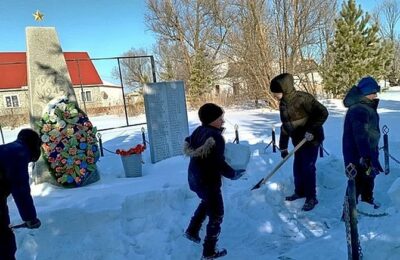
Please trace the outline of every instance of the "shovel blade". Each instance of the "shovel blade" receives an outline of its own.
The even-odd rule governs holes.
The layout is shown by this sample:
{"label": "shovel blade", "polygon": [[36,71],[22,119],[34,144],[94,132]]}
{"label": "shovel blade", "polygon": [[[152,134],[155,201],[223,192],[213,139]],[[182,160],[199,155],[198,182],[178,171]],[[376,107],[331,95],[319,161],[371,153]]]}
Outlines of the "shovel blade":
{"label": "shovel blade", "polygon": [[250,190],[254,190],[260,188],[264,179],[262,179]]}

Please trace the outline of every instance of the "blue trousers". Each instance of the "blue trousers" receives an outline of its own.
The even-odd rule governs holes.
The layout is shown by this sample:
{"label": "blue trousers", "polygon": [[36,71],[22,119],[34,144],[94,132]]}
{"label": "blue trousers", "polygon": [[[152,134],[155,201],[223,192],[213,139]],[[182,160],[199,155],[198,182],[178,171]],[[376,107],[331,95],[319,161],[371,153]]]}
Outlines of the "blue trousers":
{"label": "blue trousers", "polygon": [[316,146],[312,144],[306,143],[299,150],[298,149],[294,155],[293,173],[294,177],[295,193],[301,196],[308,198],[316,198],[316,168],[315,166],[318,155],[319,146]]}
{"label": "blue trousers", "polygon": [[221,224],[223,220],[224,213],[224,209],[223,198],[220,190],[207,191],[196,192],[199,197],[201,201],[194,213],[193,217],[191,219],[188,229],[188,231],[194,234],[198,233],[206,217],[208,217],[208,223],[206,229],[206,235],[204,240],[203,249],[203,255],[213,255],[215,251],[216,244],[218,240],[219,235],[221,231]]}
{"label": "blue trousers", "polygon": [[15,238],[13,231],[9,228],[10,221],[8,213],[8,208],[6,204],[6,201],[3,199],[0,203],[0,260],[14,260],[16,251],[17,250]]}
{"label": "blue trousers", "polygon": [[375,176],[373,175],[367,175],[365,170],[361,166],[357,166],[357,174],[355,178],[356,190],[356,196],[357,202],[359,197],[361,194],[361,200],[365,201],[369,201],[374,199],[373,195],[374,185]]}

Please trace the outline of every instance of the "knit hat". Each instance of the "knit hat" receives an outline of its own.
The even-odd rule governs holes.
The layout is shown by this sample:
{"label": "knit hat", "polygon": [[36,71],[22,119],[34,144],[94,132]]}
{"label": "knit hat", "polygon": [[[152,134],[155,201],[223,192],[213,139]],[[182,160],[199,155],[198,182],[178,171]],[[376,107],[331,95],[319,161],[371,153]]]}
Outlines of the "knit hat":
{"label": "knit hat", "polygon": [[27,146],[31,153],[31,161],[34,162],[38,160],[42,151],[40,149],[42,142],[38,134],[38,133],[31,129],[27,128],[26,129],[22,129],[18,134],[17,139],[21,141]]}
{"label": "knit hat", "polygon": [[373,77],[368,76],[361,79],[358,84],[357,87],[361,92],[364,96],[375,93],[380,92],[380,87],[376,81]]}
{"label": "knit hat", "polygon": [[207,125],[219,118],[224,112],[224,110],[219,106],[215,104],[211,103],[207,103],[203,105],[202,105],[199,110],[198,113],[199,118],[203,125]]}

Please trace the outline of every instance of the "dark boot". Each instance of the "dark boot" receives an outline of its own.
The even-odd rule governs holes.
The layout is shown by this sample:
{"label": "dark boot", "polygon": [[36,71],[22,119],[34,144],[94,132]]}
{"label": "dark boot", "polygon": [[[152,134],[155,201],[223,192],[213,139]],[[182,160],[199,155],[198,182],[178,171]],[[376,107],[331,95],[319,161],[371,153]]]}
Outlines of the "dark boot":
{"label": "dark boot", "polygon": [[204,240],[203,249],[203,259],[213,259],[224,256],[228,253],[226,249],[222,249],[218,250],[216,246],[220,232],[220,226],[222,222],[223,216],[219,216],[217,217],[211,217],[208,224],[207,225],[207,232],[206,236]]}
{"label": "dark boot", "polygon": [[193,233],[189,232],[191,231],[186,230],[184,234],[185,237],[190,240],[194,242],[195,243],[200,244],[201,240],[201,238],[199,236],[198,231],[197,234]]}
{"label": "dark boot", "polygon": [[194,213],[193,217],[192,217],[188,227],[185,232],[185,237],[192,241],[196,243],[200,243],[201,241],[199,234],[202,224],[204,221],[206,217],[206,204],[202,201]]}
{"label": "dark boot", "polygon": [[213,254],[209,256],[205,256],[203,255],[201,259],[204,260],[214,259],[225,256],[226,254],[227,256],[227,250],[223,248],[219,250],[216,250]]}
{"label": "dark boot", "polygon": [[227,254],[227,250],[223,248],[222,249],[218,249],[216,248],[216,244],[217,240],[210,240],[206,238],[203,245],[203,254],[202,259],[214,259],[225,256]]}
{"label": "dark boot", "polygon": [[374,205],[374,199],[370,197],[366,198],[362,197],[361,200],[362,201],[372,205]]}
{"label": "dark boot", "polygon": [[199,234],[202,222],[199,223],[195,217],[193,217],[188,227],[185,232],[185,237],[192,241],[196,243],[200,243],[201,241]]}
{"label": "dark boot", "polygon": [[295,193],[294,194],[286,197],[285,198],[286,201],[293,201],[299,199],[304,198],[304,196],[301,196]]}
{"label": "dark boot", "polygon": [[303,211],[308,211],[312,210],[315,206],[316,205],[318,204],[318,200],[315,198],[307,198],[303,207],[302,208]]}
{"label": "dark boot", "polygon": [[364,199],[362,197],[361,201],[364,202],[365,202],[372,205],[375,208],[373,209],[378,209],[381,205],[380,203],[376,201],[372,198]]}

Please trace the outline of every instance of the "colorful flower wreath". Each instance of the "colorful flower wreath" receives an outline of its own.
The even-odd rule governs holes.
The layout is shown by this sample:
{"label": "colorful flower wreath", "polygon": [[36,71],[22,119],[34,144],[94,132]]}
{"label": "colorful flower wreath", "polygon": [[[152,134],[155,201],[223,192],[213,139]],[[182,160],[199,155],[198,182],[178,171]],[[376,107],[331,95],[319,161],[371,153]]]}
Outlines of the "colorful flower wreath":
{"label": "colorful flower wreath", "polygon": [[96,164],[99,158],[98,141],[96,137],[97,128],[92,125],[85,113],[76,107],[75,103],[69,102],[65,99],[61,99],[60,101],[48,107],[48,111],[44,113],[43,117],[37,124],[41,133],[43,157],[47,163],[51,174],[60,185],[68,187],[76,187],[81,185],[89,176],[97,171]]}

